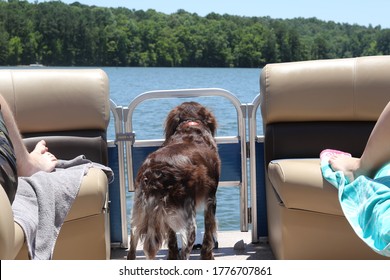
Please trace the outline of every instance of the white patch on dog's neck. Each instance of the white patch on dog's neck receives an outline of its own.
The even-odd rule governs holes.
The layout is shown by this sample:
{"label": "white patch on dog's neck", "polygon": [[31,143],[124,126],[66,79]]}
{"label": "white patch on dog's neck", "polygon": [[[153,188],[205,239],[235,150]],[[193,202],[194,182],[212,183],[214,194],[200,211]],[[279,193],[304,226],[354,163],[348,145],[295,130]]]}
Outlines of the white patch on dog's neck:
{"label": "white patch on dog's neck", "polygon": [[183,127],[198,126],[200,126],[200,123],[197,121],[187,121],[183,123]]}

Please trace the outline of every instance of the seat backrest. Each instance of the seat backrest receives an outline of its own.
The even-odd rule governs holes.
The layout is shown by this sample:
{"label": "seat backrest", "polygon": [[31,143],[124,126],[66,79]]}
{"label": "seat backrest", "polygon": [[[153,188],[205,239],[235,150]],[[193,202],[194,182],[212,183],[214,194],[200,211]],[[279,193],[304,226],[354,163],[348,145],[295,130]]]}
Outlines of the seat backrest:
{"label": "seat backrest", "polygon": [[355,156],[360,156],[371,131],[378,117],[390,99],[390,56],[374,56],[346,59],[339,59],[273,64],[268,64],[263,70],[260,77],[261,95],[261,108],[265,137],[265,153],[266,163],[273,159],[318,157],[322,149],[333,148],[349,151]]}
{"label": "seat backrest", "polygon": [[70,159],[82,154],[91,160],[100,163],[107,164],[107,155],[106,132],[110,117],[109,88],[108,78],[104,71],[97,69],[65,69],[44,68],[40,69],[8,69],[0,70],[0,92],[7,101],[14,114],[16,122],[29,150],[33,148],[39,139],[45,139],[51,152],[61,159]]}

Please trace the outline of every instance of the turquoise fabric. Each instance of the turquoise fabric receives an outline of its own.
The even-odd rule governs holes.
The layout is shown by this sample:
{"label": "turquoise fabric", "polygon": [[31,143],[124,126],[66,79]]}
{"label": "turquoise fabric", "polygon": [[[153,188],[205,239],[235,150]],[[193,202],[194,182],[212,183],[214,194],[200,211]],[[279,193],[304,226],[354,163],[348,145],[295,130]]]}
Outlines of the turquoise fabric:
{"label": "turquoise fabric", "polygon": [[356,233],[361,239],[377,253],[385,256],[390,257],[390,164],[388,164],[379,171],[373,179],[363,176],[359,176],[351,184],[341,171],[334,172],[329,164],[329,158],[326,156],[321,156],[321,170],[324,178],[338,189],[339,200],[345,216]]}

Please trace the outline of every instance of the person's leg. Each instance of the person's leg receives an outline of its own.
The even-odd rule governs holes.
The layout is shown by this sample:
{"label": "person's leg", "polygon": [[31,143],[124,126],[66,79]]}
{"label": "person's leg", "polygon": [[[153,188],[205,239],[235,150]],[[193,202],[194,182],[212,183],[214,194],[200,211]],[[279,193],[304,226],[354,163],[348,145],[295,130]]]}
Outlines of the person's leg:
{"label": "person's leg", "polygon": [[6,127],[8,131],[9,138],[13,146],[16,158],[17,168],[17,172],[18,176],[23,176],[28,177],[39,171],[44,171],[48,172],[52,171],[55,167],[57,160],[55,156],[48,152],[45,141],[41,140],[36,146],[34,150],[30,154],[27,150],[20,135],[19,130],[13,116],[13,114],[4,98],[0,94],[0,106],[4,121]]}
{"label": "person's leg", "polygon": [[12,144],[9,138],[8,132],[5,124],[1,110],[0,111],[0,184],[4,189],[11,204],[14,200],[18,184],[17,170],[16,163],[16,159]]}
{"label": "person's leg", "polygon": [[351,182],[360,175],[364,175],[372,178],[379,169],[385,164],[390,161],[390,101],[381,114],[369,138],[361,158],[355,158],[342,155],[337,155],[331,158],[329,162],[333,170],[338,171],[343,171],[346,176],[348,177]]}

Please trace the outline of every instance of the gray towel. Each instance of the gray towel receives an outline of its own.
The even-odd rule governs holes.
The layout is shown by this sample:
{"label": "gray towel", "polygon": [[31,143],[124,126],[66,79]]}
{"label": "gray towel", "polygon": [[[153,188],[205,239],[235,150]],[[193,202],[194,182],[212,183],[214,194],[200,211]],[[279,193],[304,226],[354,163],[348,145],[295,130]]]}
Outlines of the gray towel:
{"label": "gray towel", "polygon": [[50,173],[44,172],[38,172],[30,177],[20,177],[18,183],[18,187],[15,199],[12,205],[14,215],[14,219],[23,229],[31,259],[52,259],[55,243],[62,225],[78,193],[83,177],[91,167],[96,167],[102,169],[106,174],[110,182],[113,178],[113,173],[111,169],[102,165],[91,162],[81,155],[72,160],[68,161],[59,160],[54,171]]}

